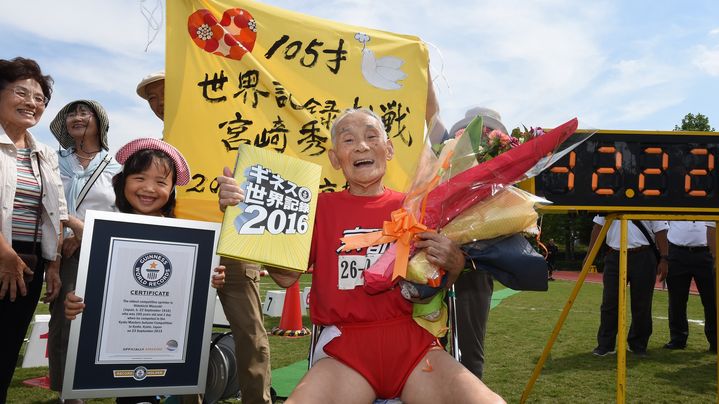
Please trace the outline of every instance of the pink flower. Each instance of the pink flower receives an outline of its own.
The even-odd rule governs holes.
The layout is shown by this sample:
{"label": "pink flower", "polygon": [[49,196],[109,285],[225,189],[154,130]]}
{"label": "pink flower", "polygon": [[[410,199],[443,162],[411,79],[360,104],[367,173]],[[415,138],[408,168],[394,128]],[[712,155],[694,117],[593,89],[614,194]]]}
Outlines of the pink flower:
{"label": "pink flower", "polygon": [[455,139],[459,139],[462,135],[465,132],[466,128],[459,128],[455,133]]}
{"label": "pink flower", "polygon": [[488,139],[490,144],[495,142],[501,135],[501,131],[497,130],[492,130],[488,135]]}
{"label": "pink flower", "polygon": [[504,147],[510,144],[510,139],[509,135],[505,134],[506,133],[499,132],[500,142],[503,148]]}

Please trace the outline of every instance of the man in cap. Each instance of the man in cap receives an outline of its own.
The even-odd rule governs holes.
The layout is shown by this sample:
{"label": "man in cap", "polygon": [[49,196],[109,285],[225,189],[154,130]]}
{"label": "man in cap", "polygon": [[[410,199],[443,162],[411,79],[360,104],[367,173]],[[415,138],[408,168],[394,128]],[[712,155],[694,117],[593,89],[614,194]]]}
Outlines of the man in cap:
{"label": "man in cap", "polygon": [[143,78],[137,86],[136,93],[142,98],[148,101],[150,107],[159,119],[164,120],[164,91],[165,75],[164,71],[160,71],[151,74]]}
{"label": "man in cap", "polygon": [[[271,377],[269,340],[263,322],[259,289],[260,269],[259,265],[222,257],[220,263],[226,267],[225,286],[217,291],[231,329],[235,343],[235,356],[237,373],[243,403],[271,404]],[[148,102],[150,107],[157,117],[164,121],[164,91],[165,75],[163,70],[144,77],[137,86],[137,94]]]}

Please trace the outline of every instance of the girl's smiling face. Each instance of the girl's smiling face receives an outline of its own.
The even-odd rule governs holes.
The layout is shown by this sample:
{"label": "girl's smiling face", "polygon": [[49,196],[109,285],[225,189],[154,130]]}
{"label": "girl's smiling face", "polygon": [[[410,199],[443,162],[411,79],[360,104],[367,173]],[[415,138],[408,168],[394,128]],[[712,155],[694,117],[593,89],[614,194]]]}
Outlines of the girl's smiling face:
{"label": "girl's smiling face", "polygon": [[124,194],[125,197],[133,209],[134,213],[156,216],[162,216],[162,209],[168,201],[173,190],[173,175],[171,162],[153,156],[153,161],[148,168],[141,172],[128,175],[125,181]]}

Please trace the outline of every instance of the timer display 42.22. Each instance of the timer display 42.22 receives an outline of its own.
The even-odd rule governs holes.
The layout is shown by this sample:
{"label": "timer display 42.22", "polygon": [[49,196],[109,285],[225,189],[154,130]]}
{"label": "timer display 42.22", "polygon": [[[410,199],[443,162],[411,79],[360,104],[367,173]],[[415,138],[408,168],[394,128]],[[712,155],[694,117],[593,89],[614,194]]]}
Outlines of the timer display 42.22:
{"label": "timer display 42.22", "polygon": [[717,187],[717,156],[719,152],[719,133],[688,132],[603,131],[599,131],[534,179],[533,192],[555,203],[547,210],[626,211],[685,211],[714,213],[719,212],[719,193]]}

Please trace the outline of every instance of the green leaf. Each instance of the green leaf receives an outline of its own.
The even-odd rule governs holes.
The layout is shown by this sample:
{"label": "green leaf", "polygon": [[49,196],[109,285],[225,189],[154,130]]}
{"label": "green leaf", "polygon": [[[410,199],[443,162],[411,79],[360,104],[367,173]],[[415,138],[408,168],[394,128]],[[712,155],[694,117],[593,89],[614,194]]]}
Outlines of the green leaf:
{"label": "green leaf", "polygon": [[468,135],[472,146],[472,150],[476,156],[479,152],[479,148],[482,142],[483,128],[483,118],[480,116],[476,116],[468,125],[465,130],[463,136]]}

